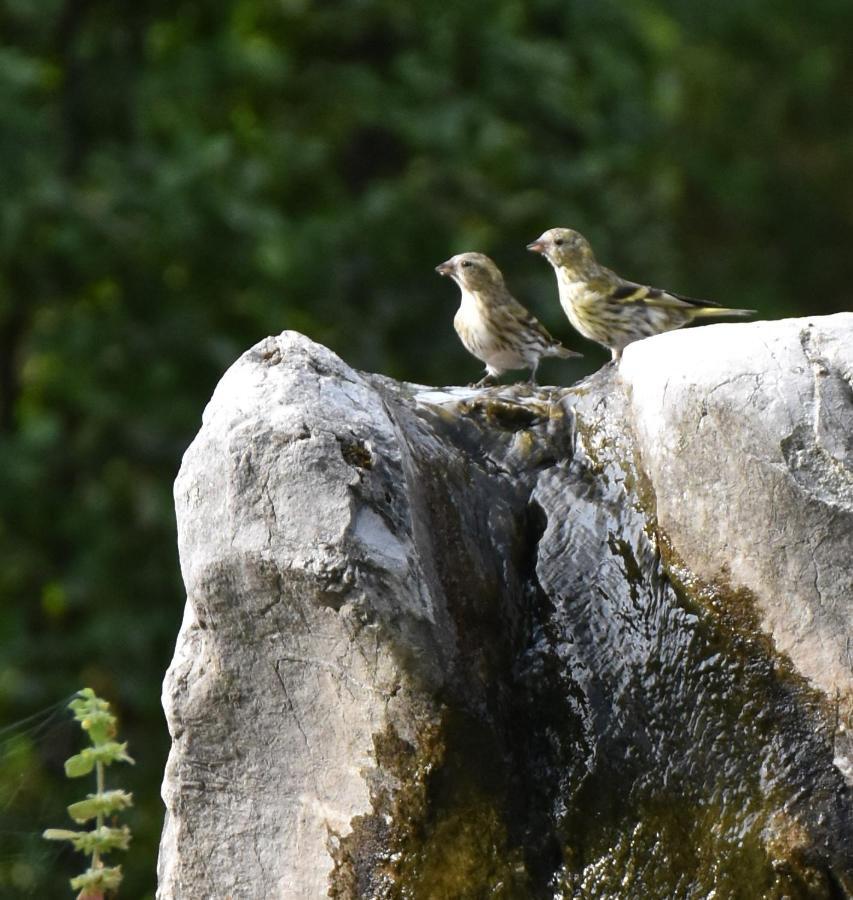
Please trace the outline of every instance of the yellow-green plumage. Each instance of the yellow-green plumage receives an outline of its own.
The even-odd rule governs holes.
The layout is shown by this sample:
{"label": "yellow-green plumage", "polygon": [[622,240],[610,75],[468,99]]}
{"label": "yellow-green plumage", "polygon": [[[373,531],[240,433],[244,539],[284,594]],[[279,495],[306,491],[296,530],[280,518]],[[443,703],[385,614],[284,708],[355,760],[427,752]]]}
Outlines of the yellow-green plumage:
{"label": "yellow-green plumage", "polygon": [[461,289],[461,303],[454,319],[454,327],[466,350],[486,364],[486,376],[477,384],[483,384],[509,370],[530,368],[530,381],[535,383],[535,375],[540,359],[547,356],[566,358],[580,355],[566,348],[550,334],[540,322],[509,293],[500,270],[490,258],[480,253],[465,253],[456,255],[436,268],[439,273],[453,278]]}
{"label": "yellow-green plumage", "polygon": [[544,255],[556,270],[561,305],[574,328],[584,336],[610,349],[613,359],[618,361],[625,346],[633,341],[678,328],[699,317],[752,315],[753,310],[728,309],[710,301],[698,300],[625,280],[612,271],[597,263],[589,244],[581,234],[571,229],[555,228],[547,231],[527,248]]}

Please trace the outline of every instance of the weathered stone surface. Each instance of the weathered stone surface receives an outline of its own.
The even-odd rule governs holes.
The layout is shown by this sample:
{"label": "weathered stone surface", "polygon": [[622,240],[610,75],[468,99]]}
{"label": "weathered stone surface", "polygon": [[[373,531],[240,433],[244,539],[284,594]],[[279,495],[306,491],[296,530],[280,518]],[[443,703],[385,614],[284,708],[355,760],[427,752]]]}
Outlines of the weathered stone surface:
{"label": "weathered stone surface", "polygon": [[174,740],[164,788],[168,814],[161,855],[160,894],[165,897],[252,897],[325,896],[331,860],[326,845],[336,832],[347,832],[351,818],[369,808],[373,737],[391,725],[406,737],[416,728],[417,710],[408,704],[390,642],[395,637],[409,650],[412,667],[436,691],[441,685],[450,640],[413,547],[401,445],[380,395],[333,355],[291,334],[263,343],[245,355],[222,380],[205,413],[202,430],[187,453],[175,487],[182,571],[188,595],[186,614],[163,696]]}
{"label": "weathered stone surface", "polygon": [[798,669],[829,694],[853,692],[853,426],[853,313],[827,317],[756,323],[746,327],[724,325],[669,334],[633,345],[626,352],[620,373],[630,396],[630,417],[636,431],[643,466],[653,485],[658,521],[687,566],[705,580],[722,579],[755,594],[764,627],[773,635],[778,649],[790,655]]}
{"label": "weathered stone surface", "polygon": [[[628,348],[620,371],[611,366],[573,388],[424,389],[354,372],[327,350],[292,332],[268,339],[244,355],[222,379],[183,465],[175,489],[187,611],[163,695],[174,743],[164,784],[167,818],[161,849],[159,898],[469,897],[837,897],[853,890],[851,799],[833,755],[844,765],[833,692],[850,686],[840,649],[851,631],[849,479],[853,315],[823,319],[706,328],[659,337]],[[797,590],[801,571],[811,572],[808,589]]]}

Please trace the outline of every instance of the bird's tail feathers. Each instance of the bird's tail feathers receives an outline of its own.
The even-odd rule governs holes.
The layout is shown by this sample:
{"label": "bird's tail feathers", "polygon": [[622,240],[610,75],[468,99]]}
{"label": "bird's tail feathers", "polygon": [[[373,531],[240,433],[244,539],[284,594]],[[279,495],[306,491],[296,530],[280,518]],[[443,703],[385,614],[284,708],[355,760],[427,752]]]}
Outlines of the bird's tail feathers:
{"label": "bird's tail feathers", "polygon": [[756,310],[740,309],[733,309],[722,307],[703,307],[693,311],[693,318],[707,317],[750,316],[756,314]]}
{"label": "bird's tail feathers", "polygon": [[549,347],[547,355],[560,358],[568,358],[581,357],[584,355],[566,347],[559,343],[555,343]]}

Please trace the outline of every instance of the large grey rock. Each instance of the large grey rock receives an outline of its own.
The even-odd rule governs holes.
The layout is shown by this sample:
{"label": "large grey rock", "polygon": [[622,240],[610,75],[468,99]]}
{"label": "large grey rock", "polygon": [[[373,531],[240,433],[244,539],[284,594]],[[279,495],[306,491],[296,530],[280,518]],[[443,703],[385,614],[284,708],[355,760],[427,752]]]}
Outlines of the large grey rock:
{"label": "large grey rock", "polygon": [[837,693],[851,695],[846,650],[853,608],[849,586],[852,315],[822,319],[699,328],[629,346],[619,372],[611,366],[572,389],[430,390],[354,372],[329,351],[292,332],[268,339],[246,353],[221,380],[174,487],[187,609],[163,697],[174,742],[163,787],[167,810],[159,866],[159,898],[470,897],[837,897],[853,890],[853,822]]}

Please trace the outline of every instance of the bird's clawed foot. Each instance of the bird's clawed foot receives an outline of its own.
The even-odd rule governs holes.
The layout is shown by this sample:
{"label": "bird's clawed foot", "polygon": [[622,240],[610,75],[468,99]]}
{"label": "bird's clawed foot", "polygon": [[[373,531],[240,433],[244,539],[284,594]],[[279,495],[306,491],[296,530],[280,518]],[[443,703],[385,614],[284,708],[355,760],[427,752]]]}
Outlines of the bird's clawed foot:
{"label": "bird's clawed foot", "polygon": [[472,388],[477,388],[491,386],[496,383],[496,378],[490,374],[487,373],[483,378],[476,382],[470,383],[468,386]]}

